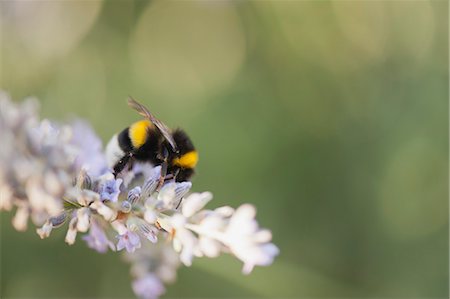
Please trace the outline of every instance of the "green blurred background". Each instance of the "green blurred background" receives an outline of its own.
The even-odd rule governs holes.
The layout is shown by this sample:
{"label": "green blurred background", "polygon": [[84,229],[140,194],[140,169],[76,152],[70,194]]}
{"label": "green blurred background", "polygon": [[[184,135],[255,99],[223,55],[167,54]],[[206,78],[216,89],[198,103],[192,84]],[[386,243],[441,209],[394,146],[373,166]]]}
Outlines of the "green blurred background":
{"label": "green blurred background", "polygon": [[[333,297],[448,298],[449,275],[448,224],[448,1],[239,1],[103,1],[1,1],[1,86],[17,100],[32,94],[42,101],[42,116],[59,120],[78,116],[89,120],[104,141],[139,117],[125,105],[128,94],[142,101],[170,126],[181,126],[189,132],[201,154],[194,191],[211,190],[216,196],[209,206],[256,204],[261,225],[270,228],[281,253],[270,268],[258,268],[249,276],[240,275],[241,263],[227,255],[218,259],[195,259],[193,267],[180,269],[177,283],[168,287],[167,297],[291,297],[300,298]],[[64,243],[65,228],[58,230],[47,240],[41,241],[31,226],[26,233],[15,232],[10,225],[11,214],[1,213],[1,298],[133,297],[127,267],[115,253],[102,255],[88,249],[82,240],[70,247]]]}

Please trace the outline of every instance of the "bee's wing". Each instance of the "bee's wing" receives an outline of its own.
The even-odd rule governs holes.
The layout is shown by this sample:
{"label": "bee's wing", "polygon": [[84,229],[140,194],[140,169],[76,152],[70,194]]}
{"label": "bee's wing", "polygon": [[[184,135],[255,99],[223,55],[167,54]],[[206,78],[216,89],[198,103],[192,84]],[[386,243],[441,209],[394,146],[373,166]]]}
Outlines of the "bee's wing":
{"label": "bee's wing", "polygon": [[177,151],[177,147],[175,142],[170,132],[170,130],[164,123],[159,120],[152,114],[150,112],[146,107],[139,103],[131,97],[129,97],[128,100],[128,105],[132,108],[136,110],[139,114],[145,117],[151,121],[159,130],[175,152]]}

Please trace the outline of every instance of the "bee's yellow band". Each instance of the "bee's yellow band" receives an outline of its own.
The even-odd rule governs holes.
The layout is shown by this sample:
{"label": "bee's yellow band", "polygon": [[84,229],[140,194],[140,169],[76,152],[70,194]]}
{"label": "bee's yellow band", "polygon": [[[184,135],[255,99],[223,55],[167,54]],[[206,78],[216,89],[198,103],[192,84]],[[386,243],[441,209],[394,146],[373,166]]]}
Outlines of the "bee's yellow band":
{"label": "bee's yellow band", "polygon": [[146,141],[148,134],[147,129],[154,125],[148,120],[143,120],[136,122],[130,126],[129,131],[129,136],[131,140],[132,144],[134,148],[140,148]]}
{"label": "bee's yellow band", "polygon": [[178,166],[182,168],[188,168],[190,169],[195,168],[196,165],[198,161],[198,155],[197,151],[191,151],[187,153],[178,158],[175,158],[173,161],[173,165]]}

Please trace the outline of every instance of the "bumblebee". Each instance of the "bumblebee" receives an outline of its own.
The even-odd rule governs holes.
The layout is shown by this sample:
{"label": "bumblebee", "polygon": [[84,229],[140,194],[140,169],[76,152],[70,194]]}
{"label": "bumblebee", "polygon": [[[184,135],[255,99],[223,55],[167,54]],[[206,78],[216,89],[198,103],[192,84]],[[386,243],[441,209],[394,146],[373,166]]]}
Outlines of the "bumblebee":
{"label": "bumblebee", "polygon": [[106,148],[106,154],[108,166],[112,168],[115,178],[125,169],[130,170],[135,162],[148,162],[155,166],[161,165],[161,173],[160,184],[169,179],[174,179],[178,182],[186,181],[190,179],[194,173],[195,167],[198,161],[198,153],[188,135],[182,129],[171,130],[162,122],[155,117],[147,108],[130,97],[127,104],[145,118],[136,122],[131,125],[112,137]]}

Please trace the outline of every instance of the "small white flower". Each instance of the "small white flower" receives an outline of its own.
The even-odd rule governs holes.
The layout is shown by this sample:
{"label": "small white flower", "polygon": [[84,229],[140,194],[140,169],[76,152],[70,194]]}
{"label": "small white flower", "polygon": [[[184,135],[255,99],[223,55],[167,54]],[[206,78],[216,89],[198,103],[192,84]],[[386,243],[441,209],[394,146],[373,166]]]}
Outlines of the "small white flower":
{"label": "small white flower", "polygon": [[41,239],[48,238],[53,228],[57,227],[61,225],[66,221],[67,217],[67,214],[68,213],[64,212],[57,216],[48,218],[42,227],[36,230]]}
{"label": "small white flower", "polygon": [[137,204],[141,196],[142,191],[140,186],[136,186],[128,192],[127,201],[130,202],[131,205]]}
{"label": "small white flower", "polygon": [[43,239],[49,237],[50,234],[53,228],[53,225],[49,222],[51,221],[47,221],[42,227],[36,230],[36,231],[42,240]]}
{"label": "small white flower", "polygon": [[29,213],[29,208],[25,206],[19,206],[14,217],[12,221],[12,223],[15,229],[19,231],[25,231],[27,228],[27,224],[30,212]]}
{"label": "small white flower", "polygon": [[8,185],[2,183],[1,172],[0,174],[0,211],[3,210],[10,211],[13,205],[13,192],[12,188]]}
{"label": "small white flower", "polygon": [[136,231],[138,233],[144,238],[148,240],[153,243],[157,243],[157,235],[158,231],[157,228],[143,220],[142,219],[135,216],[130,216],[127,221],[126,225],[128,229],[132,231]]}
{"label": "small white flower", "polygon": [[119,240],[116,247],[118,251],[119,251],[125,248],[129,253],[133,252],[137,249],[141,247],[141,244],[139,236],[135,233],[131,231],[127,230],[124,234],[121,234],[117,236]]}
{"label": "small white flower", "polygon": [[117,216],[117,211],[114,210],[110,208],[100,201],[94,201],[90,206],[90,208],[96,210],[98,214],[99,214],[107,221],[113,221]]}
{"label": "small white flower", "polygon": [[222,246],[219,241],[207,237],[201,236],[199,239],[199,248],[204,255],[211,258],[217,257],[220,255]]}
{"label": "small white flower", "polygon": [[153,209],[149,208],[147,208],[144,214],[144,220],[151,224],[155,224],[155,223],[157,220],[157,214]]}
{"label": "small white flower", "polygon": [[160,191],[157,198],[156,207],[159,210],[171,210],[177,208],[181,201],[184,195],[188,193],[192,185],[192,182],[182,182],[178,183],[174,182],[171,182],[164,185]]}
{"label": "small white flower", "polygon": [[[241,248],[242,251],[240,256],[236,256],[241,259],[244,263],[242,271],[245,274],[250,274],[256,265],[261,266],[267,266],[272,264],[274,257],[278,255],[279,251],[278,247],[271,243],[263,244],[259,246],[255,246],[252,248],[247,248],[247,252]],[[236,253],[237,251],[235,248],[234,252]]]}
{"label": "small white flower", "polygon": [[78,195],[76,197],[79,204],[86,207],[88,206],[95,201],[99,201],[100,198],[98,193],[95,192],[90,190],[84,189],[81,190],[77,188]]}
{"label": "small white flower", "polygon": [[244,262],[243,272],[246,274],[250,273],[255,265],[264,266],[270,265],[273,261],[274,257],[279,254],[279,250],[274,244],[270,243],[271,235],[268,230],[260,230],[255,219],[256,210],[252,205],[244,204],[238,208],[232,217],[231,217],[229,225],[226,231],[224,240],[226,245],[228,246],[234,255]]}
{"label": "small white flower", "polygon": [[135,205],[138,204],[141,197],[141,188],[140,186],[136,186],[128,192],[128,194],[127,199],[122,202],[121,205],[121,211],[124,213],[130,213]]}
{"label": "small white flower", "polygon": [[70,220],[69,227],[65,238],[65,242],[70,245],[72,245],[76,242],[75,241],[77,233],[77,227],[76,229],[77,223],[77,219],[78,218],[74,217]]}
{"label": "small white flower", "polygon": [[114,251],[115,247],[113,243],[108,239],[103,229],[98,225],[96,221],[93,221],[90,228],[89,235],[87,235],[83,236],[83,240],[85,240],[89,248],[91,248],[101,253],[105,253],[108,249],[109,248]]}
{"label": "small white flower", "polygon": [[[64,184],[62,182],[61,175],[53,171],[45,171],[44,175],[41,182],[40,182],[43,186],[44,188],[47,192],[55,197],[60,196],[64,194],[65,188]],[[54,199],[52,204],[56,204],[54,202],[60,203],[60,201]]]}
{"label": "small white flower", "polygon": [[235,209],[229,206],[223,206],[214,210],[214,212],[222,216],[223,217],[231,217],[235,211]]}
{"label": "small white flower", "polygon": [[149,175],[146,180],[142,188],[142,193],[141,197],[145,200],[155,191],[159,183],[159,181],[161,174],[161,166],[156,166],[151,170]]}
{"label": "small white flower", "polygon": [[143,222],[140,226],[139,224],[139,232],[148,240],[153,243],[156,243],[157,241],[157,229],[152,226],[148,224],[144,223]]}
{"label": "small white flower", "polygon": [[182,212],[184,216],[188,218],[192,216],[199,211],[213,198],[212,193],[208,192],[205,192],[201,193],[194,193],[190,194],[186,199],[185,197],[182,207]]}
{"label": "small white flower", "polygon": [[197,246],[198,246],[198,240],[194,234],[190,230],[186,228],[185,223],[186,225],[187,219],[183,215],[179,214],[175,214],[167,220],[170,221],[162,221],[163,228],[174,234],[173,235],[173,244],[175,251],[180,252],[180,260],[184,265],[189,266],[192,264],[192,260]]}
{"label": "small white flower", "polygon": [[220,232],[224,231],[229,222],[227,218],[226,218],[215,210],[216,211],[210,211],[209,213],[205,213],[204,217],[199,221],[199,226],[202,230],[203,231]]}
{"label": "small white flower", "polygon": [[90,224],[90,209],[85,207],[78,209],[76,213],[76,216],[78,220],[77,223],[77,230],[81,232],[87,232],[89,228]]}
{"label": "small white flower", "polygon": [[51,215],[55,215],[61,211],[62,207],[62,202],[58,199],[53,196],[46,190],[44,185],[42,179],[37,176],[33,176],[27,180],[26,185],[26,191],[29,202],[31,206],[34,210],[41,211],[47,211]]}

